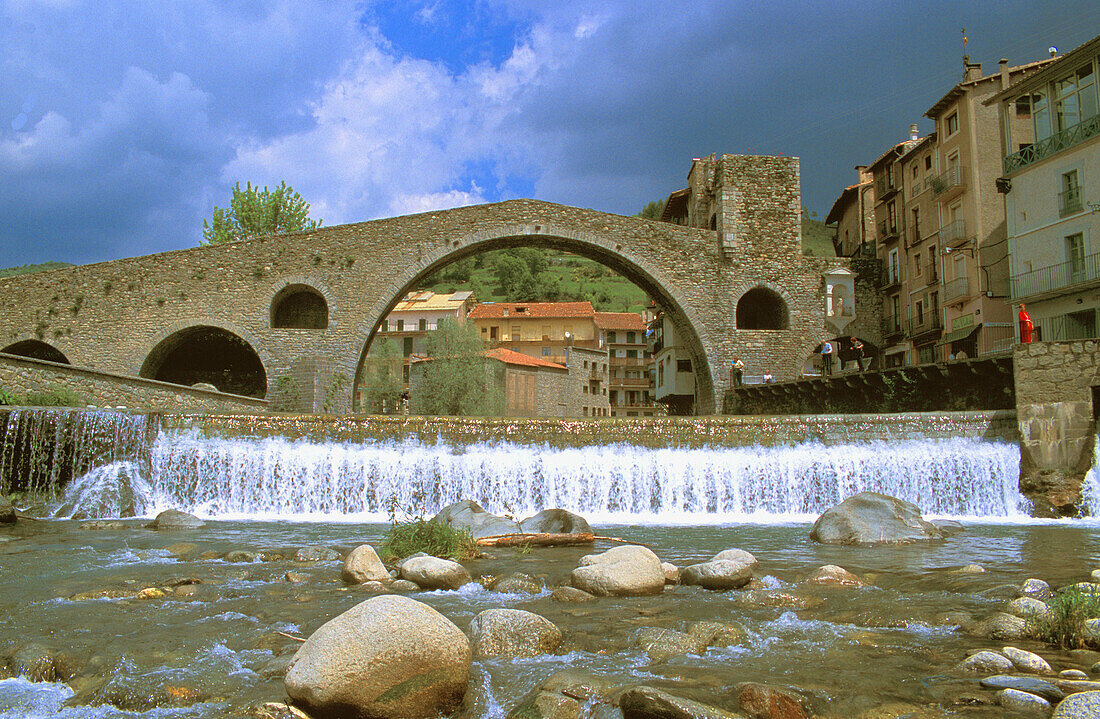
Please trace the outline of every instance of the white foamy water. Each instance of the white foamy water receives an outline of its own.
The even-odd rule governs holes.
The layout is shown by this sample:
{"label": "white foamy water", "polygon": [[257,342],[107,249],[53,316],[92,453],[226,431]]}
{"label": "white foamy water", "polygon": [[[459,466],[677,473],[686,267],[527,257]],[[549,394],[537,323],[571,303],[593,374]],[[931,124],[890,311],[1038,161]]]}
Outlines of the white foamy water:
{"label": "white foamy water", "polygon": [[[153,512],[172,507],[210,518],[235,519],[287,518],[335,521],[384,521],[389,506],[431,514],[453,502],[471,498],[492,513],[528,516],[548,507],[562,507],[595,521],[656,524],[803,521],[859,491],[878,491],[913,502],[932,517],[1011,518],[1024,516],[1018,482],[1019,451],[1014,444],[963,439],[891,441],[836,445],[809,444],[781,447],[653,449],[627,445],[556,448],[505,443],[452,446],[410,440],[398,443],[309,442],[281,439],[212,439],[191,435],[162,433],[152,446],[149,475],[134,482],[135,504]],[[78,486],[86,482],[102,488],[105,478],[92,471],[69,490],[69,496],[103,496]]]}

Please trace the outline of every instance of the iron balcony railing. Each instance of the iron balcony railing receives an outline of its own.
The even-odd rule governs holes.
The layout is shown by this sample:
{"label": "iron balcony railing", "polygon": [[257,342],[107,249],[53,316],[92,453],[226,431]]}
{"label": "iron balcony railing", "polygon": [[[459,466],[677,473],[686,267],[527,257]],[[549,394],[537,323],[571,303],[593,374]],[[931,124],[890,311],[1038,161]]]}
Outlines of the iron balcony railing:
{"label": "iron balcony railing", "polygon": [[1058,194],[1059,204],[1059,216],[1064,217],[1070,214],[1083,210],[1082,197],[1082,186],[1074,186]]}
{"label": "iron balcony railing", "polygon": [[938,233],[939,242],[941,246],[954,246],[955,244],[963,242],[966,238],[966,231],[965,220],[960,219],[950,223],[941,227]]}
{"label": "iron balcony railing", "polygon": [[907,247],[912,247],[918,245],[922,240],[919,226],[914,226],[907,229],[906,233],[907,243]]}
{"label": "iron balcony railing", "polygon": [[937,361],[959,361],[984,357],[1011,354],[1013,345],[1016,341],[1014,324],[1010,323],[985,323],[968,336],[962,339],[947,343],[937,347],[941,354]]}
{"label": "iron balcony railing", "polygon": [[903,324],[899,317],[889,315],[883,318],[882,326],[883,334],[886,336],[893,336],[902,334],[904,332],[903,328]]}
{"label": "iron balcony railing", "polygon": [[879,282],[880,289],[888,289],[900,284],[902,280],[901,275],[900,268],[896,267],[886,266],[880,271]]}
{"label": "iron balcony railing", "polygon": [[926,312],[923,317],[915,318],[911,319],[909,325],[909,332],[911,336],[917,336],[929,332],[943,329],[943,323],[938,312]]}
{"label": "iron balcony railing", "polygon": [[1083,283],[1100,279],[1100,252],[1052,266],[1041,268],[1010,277],[1009,281],[1012,298],[1021,298],[1044,293],[1056,291]]}
{"label": "iron balcony railing", "polygon": [[898,227],[896,223],[888,220],[882,220],[879,224],[879,235],[881,240],[885,242],[897,239],[898,235]]}
{"label": "iron balcony railing", "polygon": [[924,281],[929,285],[937,284],[939,280],[936,262],[933,260],[926,263],[925,266]]}
{"label": "iron balcony railing", "polygon": [[968,298],[972,296],[970,290],[969,279],[965,277],[960,277],[945,283],[943,293],[943,301],[950,302]]}
{"label": "iron balcony railing", "polygon": [[1060,316],[1041,320],[1036,328],[1039,341],[1068,341],[1100,338],[1100,334],[1094,314],[1091,322],[1069,315]]}
{"label": "iron balcony railing", "polygon": [[1004,158],[1003,163],[1004,173],[1007,175],[1031,164],[1082,142],[1100,133],[1100,115],[1095,115],[1073,126],[1052,135],[1026,147]]}
{"label": "iron balcony railing", "polygon": [[955,166],[950,168],[946,171],[928,180],[929,184],[933,191],[933,197],[939,197],[957,188],[961,188],[965,186],[965,169],[960,166]]}
{"label": "iron balcony railing", "polygon": [[885,199],[885,197],[899,190],[892,170],[885,175],[879,177],[876,182],[876,202]]}

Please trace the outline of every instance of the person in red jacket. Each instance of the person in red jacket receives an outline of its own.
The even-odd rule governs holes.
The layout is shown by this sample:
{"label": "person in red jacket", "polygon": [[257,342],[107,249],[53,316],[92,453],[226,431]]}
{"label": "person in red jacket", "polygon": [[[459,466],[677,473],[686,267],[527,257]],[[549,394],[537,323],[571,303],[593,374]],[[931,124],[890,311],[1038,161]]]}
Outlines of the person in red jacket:
{"label": "person in red jacket", "polygon": [[1031,343],[1034,328],[1033,323],[1026,309],[1025,304],[1021,303],[1019,307],[1018,319],[1019,323],[1020,343]]}

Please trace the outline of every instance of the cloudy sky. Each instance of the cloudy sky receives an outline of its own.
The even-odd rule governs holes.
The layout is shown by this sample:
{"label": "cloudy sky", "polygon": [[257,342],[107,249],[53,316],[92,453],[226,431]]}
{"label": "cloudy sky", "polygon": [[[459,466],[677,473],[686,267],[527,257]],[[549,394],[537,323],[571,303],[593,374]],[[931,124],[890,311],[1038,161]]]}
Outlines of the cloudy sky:
{"label": "cloudy sky", "polygon": [[861,164],[904,136],[911,121],[931,129],[921,114],[961,76],[962,28],[967,28],[970,55],[992,72],[1002,55],[1017,64],[1042,58],[1051,44],[1065,52],[1100,32],[1100,3],[1090,0],[1049,2],[703,1],[392,0],[384,2],[217,0],[0,0],[0,267],[52,260],[91,262],[196,245],[214,205],[226,206],[234,182],[274,185],[285,179],[312,204],[312,216],[329,225],[523,196],[625,214],[684,185],[691,158],[715,152],[795,155],[802,158],[803,203],[822,214]]}

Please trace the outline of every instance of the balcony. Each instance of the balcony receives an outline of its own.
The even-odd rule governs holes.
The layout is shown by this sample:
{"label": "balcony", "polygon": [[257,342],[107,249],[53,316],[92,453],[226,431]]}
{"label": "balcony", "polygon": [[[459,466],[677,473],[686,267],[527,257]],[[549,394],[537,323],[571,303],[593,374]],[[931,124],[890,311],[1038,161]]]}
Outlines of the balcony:
{"label": "balcony", "polygon": [[933,259],[924,265],[924,280],[927,285],[934,285],[939,282],[937,264]]}
{"label": "balcony", "polygon": [[895,180],[894,173],[891,171],[884,176],[880,176],[876,182],[876,194],[875,199],[876,203],[885,199],[899,190]]}
{"label": "balcony", "polygon": [[885,243],[897,240],[899,235],[897,223],[889,220],[881,220],[878,225],[880,241]]}
{"label": "balcony", "polygon": [[1100,115],[1095,115],[1077,124],[1052,135],[1026,147],[1015,153],[1004,158],[1003,167],[1005,175],[1007,175],[1073,146],[1100,134]]}
{"label": "balcony", "polygon": [[1058,200],[1059,216],[1063,217],[1083,210],[1082,196],[1083,186],[1074,186],[1058,194]]}
{"label": "balcony", "polygon": [[952,198],[965,188],[965,179],[966,175],[965,168],[958,166],[954,166],[939,175],[932,178],[928,181],[933,192],[933,196],[936,200],[944,201]]}
{"label": "balcony", "polygon": [[946,247],[948,246],[953,247],[966,241],[965,220],[960,219],[950,223],[941,227],[938,233],[939,245]]}
{"label": "balcony", "polygon": [[965,277],[961,277],[945,283],[943,293],[943,301],[947,303],[964,301],[972,296],[969,283],[969,278]]}
{"label": "balcony", "polygon": [[610,387],[635,387],[646,388],[650,387],[652,383],[649,378],[637,378],[615,377],[610,379]]}
{"label": "balcony", "polygon": [[610,361],[611,366],[618,367],[647,367],[653,364],[653,360],[649,358],[621,357],[611,356]]}
{"label": "balcony", "polygon": [[909,325],[909,332],[910,336],[915,337],[928,333],[943,330],[943,322],[938,313],[926,312],[923,317],[911,319]]}
{"label": "balcony", "polygon": [[886,266],[881,270],[879,278],[879,286],[881,290],[886,291],[900,286],[902,280],[899,267]]}
{"label": "balcony", "polygon": [[908,227],[906,234],[906,247],[913,247],[919,244],[922,240],[921,234],[919,226]]}
{"label": "balcony", "polygon": [[887,316],[883,318],[882,327],[884,338],[898,337],[904,333],[903,324],[899,317],[893,316]]}
{"label": "balcony", "polygon": [[1010,290],[1013,300],[1047,293],[1055,293],[1100,279],[1100,252],[1056,265],[1023,273],[1009,278]]}

